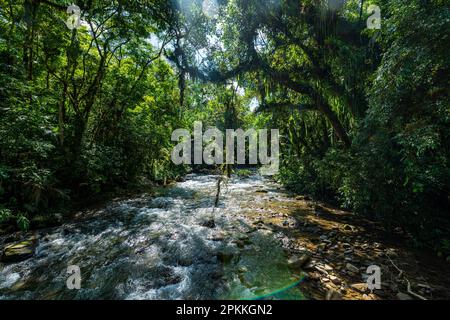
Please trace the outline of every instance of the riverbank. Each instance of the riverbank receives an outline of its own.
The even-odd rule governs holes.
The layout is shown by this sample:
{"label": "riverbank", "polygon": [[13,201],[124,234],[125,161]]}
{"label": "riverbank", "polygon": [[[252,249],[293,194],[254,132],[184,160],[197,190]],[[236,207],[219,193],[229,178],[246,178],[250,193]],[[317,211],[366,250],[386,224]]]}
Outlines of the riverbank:
{"label": "riverbank", "polygon": [[[255,299],[259,297],[301,299],[404,299],[411,298],[448,299],[450,285],[445,262],[410,248],[407,238],[400,234],[388,234],[377,224],[302,196],[293,196],[276,183],[260,176],[234,177],[223,185],[219,205],[215,209],[217,176],[193,174],[187,176],[185,181],[147,193],[114,200],[92,209],[76,212],[71,219],[60,226],[36,230],[27,236],[33,236],[33,252],[22,261],[0,264],[0,298],[43,299]],[[71,291],[65,287],[66,269],[68,265],[80,265],[83,280],[81,291]],[[366,270],[369,265],[378,265],[381,269],[382,289],[371,293],[365,284]],[[25,239],[19,232],[15,237],[0,237],[0,248]],[[270,294],[299,283],[286,294],[274,297]]]}
{"label": "riverbank", "polygon": [[[361,299],[366,300],[399,299],[403,300],[416,299],[450,299],[450,280],[448,276],[449,264],[428,251],[421,251],[414,248],[411,239],[401,232],[389,233],[380,224],[335,208],[325,203],[317,202],[303,196],[295,196],[289,202],[271,197],[269,191],[265,201],[248,207],[249,211],[261,211],[252,218],[254,225],[268,228],[278,234],[287,253],[291,256],[293,265],[307,273],[309,279],[303,285],[303,289],[311,299]],[[381,267],[381,290],[370,291],[367,285],[367,268],[372,265]],[[262,214],[262,210],[269,214]],[[259,192],[268,191],[264,189]]]}
{"label": "riverbank", "polygon": [[[80,212],[87,213],[94,212],[112,202],[137,197],[143,194],[153,195],[161,188],[172,185],[178,181],[181,181],[185,178],[179,177],[173,180],[154,182],[143,178],[138,182],[133,183],[123,187],[119,187],[105,191],[100,193],[82,197],[81,196],[49,209],[41,214],[34,214],[30,219],[30,225],[27,232],[33,232],[42,229],[61,226],[65,223],[71,222]],[[17,233],[21,233],[17,225],[14,221],[10,221],[0,224],[0,236],[10,235]]]}

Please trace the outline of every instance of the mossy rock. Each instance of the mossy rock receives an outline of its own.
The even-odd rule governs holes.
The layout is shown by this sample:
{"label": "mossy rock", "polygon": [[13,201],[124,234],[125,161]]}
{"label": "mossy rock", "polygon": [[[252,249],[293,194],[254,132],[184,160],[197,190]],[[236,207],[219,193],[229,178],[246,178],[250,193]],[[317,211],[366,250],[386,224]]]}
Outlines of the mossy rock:
{"label": "mossy rock", "polygon": [[31,238],[26,240],[16,243],[8,245],[3,249],[3,253],[0,260],[7,263],[14,262],[19,262],[27,259],[33,256],[35,251],[36,243],[36,238]]}

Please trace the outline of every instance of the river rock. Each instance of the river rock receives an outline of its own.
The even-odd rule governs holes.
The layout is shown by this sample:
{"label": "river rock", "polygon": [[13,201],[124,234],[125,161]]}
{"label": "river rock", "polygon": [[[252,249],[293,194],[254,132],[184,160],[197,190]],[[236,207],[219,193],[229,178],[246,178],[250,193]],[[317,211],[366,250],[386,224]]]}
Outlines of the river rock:
{"label": "river rock", "polygon": [[200,224],[201,226],[209,228],[215,228],[215,223],[214,219],[209,219],[202,221]]}
{"label": "river rock", "polygon": [[19,262],[27,259],[33,256],[37,242],[37,239],[34,237],[30,237],[29,239],[16,243],[5,246],[3,253],[0,260],[3,262]]}
{"label": "river rock", "polygon": [[331,265],[325,264],[323,265],[323,269],[327,271],[328,272],[333,271],[333,267],[329,266]]}
{"label": "river rock", "polygon": [[310,262],[311,258],[311,256],[307,254],[303,254],[300,256],[292,256],[288,261],[289,268],[290,267],[294,269],[299,269],[303,268]]}
{"label": "river rock", "polygon": [[353,231],[353,227],[347,224],[345,224],[342,229],[345,231]]}
{"label": "river rock", "polygon": [[363,300],[376,300],[376,296],[372,294],[363,294],[362,299]]}
{"label": "river rock", "polygon": [[368,291],[368,287],[367,283],[355,283],[350,286],[352,289],[361,293],[366,293]]}
{"label": "river rock", "polygon": [[346,269],[351,272],[356,273],[360,272],[359,271],[359,269],[355,266],[350,263],[347,263],[346,265]]}
{"label": "river rock", "polygon": [[338,285],[342,284],[341,283],[341,281],[338,277],[331,275],[330,274],[329,278],[333,284]]}
{"label": "river rock", "polygon": [[325,275],[328,275],[328,272],[319,266],[317,264],[315,267],[316,270]]}
{"label": "river rock", "polygon": [[310,271],[315,269],[315,263],[314,261],[310,261],[303,266],[303,270]]}

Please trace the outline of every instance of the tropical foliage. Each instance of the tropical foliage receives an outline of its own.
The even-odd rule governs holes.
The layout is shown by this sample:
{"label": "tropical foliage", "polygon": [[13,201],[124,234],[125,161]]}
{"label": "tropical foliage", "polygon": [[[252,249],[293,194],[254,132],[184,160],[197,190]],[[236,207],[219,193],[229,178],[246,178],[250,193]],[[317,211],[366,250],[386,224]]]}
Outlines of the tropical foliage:
{"label": "tropical foliage", "polygon": [[[69,201],[127,186],[141,180],[165,181],[179,177],[187,168],[174,166],[170,161],[171,133],[175,128],[190,127],[195,120],[222,128],[272,127],[280,129],[282,136],[280,174],[276,177],[293,191],[332,201],[359,214],[380,220],[388,227],[401,227],[419,243],[433,246],[439,251],[448,250],[450,172],[449,168],[450,86],[449,34],[450,10],[446,0],[205,0],[77,1],[82,13],[82,27],[72,30],[66,27],[68,0],[0,0],[0,220],[17,222],[22,228],[27,228],[32,217],[43,212],[50,213]],[[367,10],[372,5],[380,6],[381,29],[367,29],[367,21],[373,14]]]}

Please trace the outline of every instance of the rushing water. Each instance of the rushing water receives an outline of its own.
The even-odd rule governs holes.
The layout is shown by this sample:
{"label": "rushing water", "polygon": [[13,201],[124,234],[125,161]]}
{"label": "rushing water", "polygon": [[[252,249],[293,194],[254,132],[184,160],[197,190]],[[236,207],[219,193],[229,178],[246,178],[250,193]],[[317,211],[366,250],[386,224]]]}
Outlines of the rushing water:
{"label": "rushing water", "polygon": [[[280,242],[270,230],[255,228],[246,216],[249,204],[261,202],[266,197],[282,197],[281,193],[275,188],[266,193],[257,193],[257,189],[276,185],[257,175],[246,178],[232,178],[222,189],[219,208],[214,208],[217,177],[210,175],[189,175],[186,180],[162,191],[155,197],[144,196],[111,204],[90,218],[66,224],[60,227],[38,231],[39,242],[34,257],[18,263],[0,265],[0,299],[254,299],[291,285],[298,279],[289,270],[286,257]],[[81,290],[70,290],[66,288],[67,270],[68,265],[78,265],[81,270]],[[281,298],[300,299],[304,298],[297,286]]]}

